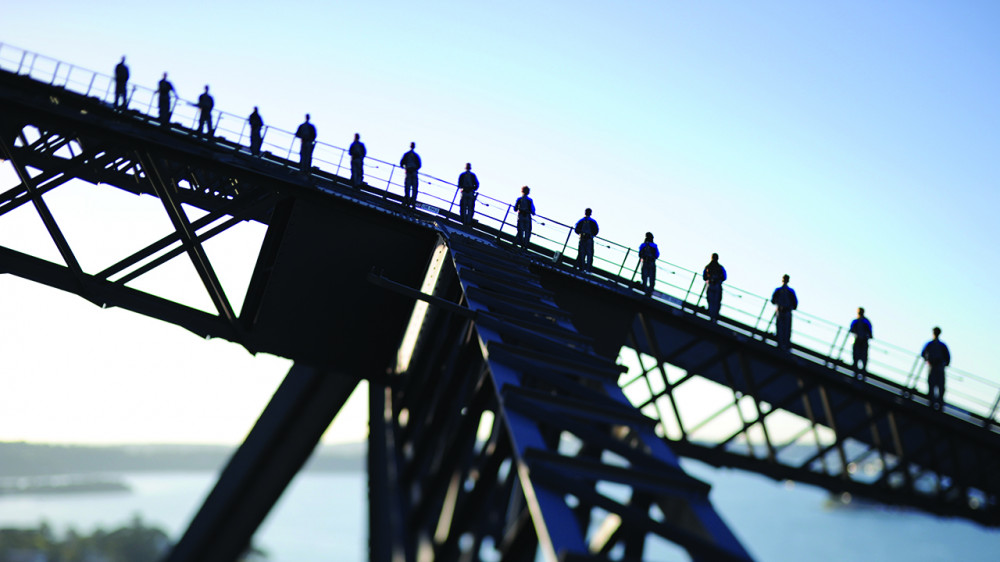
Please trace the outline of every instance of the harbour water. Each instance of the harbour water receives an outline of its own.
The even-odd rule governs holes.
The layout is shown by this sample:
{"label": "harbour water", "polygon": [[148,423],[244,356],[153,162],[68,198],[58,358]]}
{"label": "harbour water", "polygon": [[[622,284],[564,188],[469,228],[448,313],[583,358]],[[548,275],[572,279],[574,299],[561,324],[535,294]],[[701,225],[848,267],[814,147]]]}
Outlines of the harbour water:
{"label": "harbour water", "polygon": [[[689,461],[685,466],[692,474],[713,484],[712,502],[752,555],[761,561],[832,561],[855,560],[888,561],[987,561],[1000,559],[1000,532],[958,519],[933,517],[916,511],[854,504],[834,507],[826,492],[807,486],[782,484],[757,475],[731,470],[716,470]],[[131,488],[131,492],[88,493],[55,495],[0,497],[0,527],[33,527],[44,519],[58,534],[69,528],[88,534],[98,527],[110,529],[128,524],[138,513],[146,524],[160,527],[176,540],[213,484],[215,475],[208,472],[142,472],[117,475]],[[358,472],[306,472],[299,475],[256,535],[253,543],[267,552],[272,562],[366,561],[367,497],[365,474]]]}

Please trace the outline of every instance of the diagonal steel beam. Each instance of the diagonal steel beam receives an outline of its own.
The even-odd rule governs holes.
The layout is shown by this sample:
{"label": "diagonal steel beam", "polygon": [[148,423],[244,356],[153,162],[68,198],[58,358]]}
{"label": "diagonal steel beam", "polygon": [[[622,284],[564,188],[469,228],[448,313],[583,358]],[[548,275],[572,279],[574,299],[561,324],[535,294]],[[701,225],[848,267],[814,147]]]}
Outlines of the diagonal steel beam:
{"label": "diagonal steel beam", "polygon": [[[213,211],[191,223],[191,229],[195,236],[195,241],[202,243],[246,220],[252,215],[261,210],[272,206],[279,197],[276,193],[264,196],[249,205],[244,201],[234,210],[235,204]],[[106,279],[152,256],[175,243],[181,241],[181,236],[175,231],[95,275],[95,277]],[[185,252],[186,248],[181,245],[121,277],[113,282],[123,285],[167,262]],[[203,233],[197,233],[201,229],[227,215],[231,215],[227,220]]]}
{"label": "diagonal steel beam", "polygon": [[37,189],[33,180],[24,165],[15,159],[10,147],[4,139],[0,136],[0,149],[6,158],[10,160],[45,226],[68,268],[82,281],[84,275],[81,267],[70,247],[69,244]]}
{"label": "diagonal steel beam", "polygon": [[187,252],[212,301],[220,315],[232,326],[235,332],[240,333],[242,329],[205,252],[184,212],[151,155],[144,150],[138,150],[138,156],[143,170],[154,192],[159,197]]}
{"label": "diagonal steel beam", "polygon": [[291,368],[244,442],[233,455],[213,489],[183,535],[166,558],[164,562],[213,562],[237,560],[250,544],[252,536],[281,495],[312,453],[321,437],[359,382],[356,378],[295,363]]}

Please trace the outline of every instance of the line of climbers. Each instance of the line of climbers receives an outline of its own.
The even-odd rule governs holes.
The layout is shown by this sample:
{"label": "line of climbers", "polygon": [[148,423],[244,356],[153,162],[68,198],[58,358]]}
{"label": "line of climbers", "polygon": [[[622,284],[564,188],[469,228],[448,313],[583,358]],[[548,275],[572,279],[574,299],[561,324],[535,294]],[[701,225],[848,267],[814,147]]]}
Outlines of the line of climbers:
{"label": "line of climbers", "polygon": [[[922,349],[921,356],[929,367],[927,397],[932,407],[939,410],[944,406],[945,368],[951,361],[949,349],[939,338],[942,329],[933,327],[933,338]],[[792,313],[798,306],[797,294],[788,284],[790,277],[784,274],[781,285],[773,291],[770,301],[775,307],[775,337],[779,350],[791,351]],[[857,379],[863,380],[867,372],[869,342],[873,337],[873,330],[863,308],[859,307],[857,318],[850,323],[849,331],[853,336],[853,368]],[[714,322],[720,317],[723,284],[727,278],[726,270],[719,262],[719,254],[713,253],[702,274],[710,319]],[[586,208],[583,217],[575,224],[574,231],[579,237],[576,269],[588,274],[593,266],[594,238],[599,234],[599,224],[592,217],[592,208]],[[525,253],[529,245],[535,208],[528,186],[522,186],[520,197],[514,202],[513,211],[517,214],[515,246]],[[475,202],[480,184],[478,178],[471,170],[471,163],[467,163],[457,182],[460,193],[460,220],[466,227],[473,224]],[[645,296],[652,296],[656,278],[656,260],[661,256],[652,233],[648,231],[638,251],[641,268],[641,287]],[[418,171],[423,164],[415,149],[415,142],[410,142],[410,149],[402,156],[399,166],[405,169],[403,206],[415,207],[418,193]],[[297,129],[295,135],[300,141],[300,172],[309,174],[317,135],[316,129],[307,113],[305,120]],[[176,91],[164,72],[157,88],[160,124],[169,126]],[[357,188],[363,184],[364,159],[367,155],[366,147],[360,140],[360,134],[356,133],[348,151],[351,161],[351,185]],[[200,110],[197,132],[199,136],[213,136],[214,128],[211,118],[214,102],[207,84],[196,105]],[[129,72],[124,55],[115,68],[116,89],[113,107],[117,110],[126,108]],[[256,106],[248,119],[250,130],[250,152],[259,157],[263,140],[263,120]]]}
{"label": "line of climbers", "polygon": [[[418,171],[421,166],[420,158],[415,151],[415,143],[411,142],[409,151],[403,155],[399,165],[405,170],[403,205],[415,207],[418,191]],[[298,126],[294,135],[299,141],[300,172],[310,174],[312,167],[312,156],[316,145],[317,131],[315,126],[310,120],[310,115],[306,113],[304,122]],[[156,89],[158,104],[157,119],[162,126],[170,127],[173,110],[179,98],[173,85],[168,79],[168,75],[165,71]],[[196,132],[199,136],[213,138],[218,123],[213,123],[211,114],[214,108],[214,100],[207,84],[197,103],[190,104],[199,108],[199,117]],[[360,141],[360,134],[356,133],[348,151],[351,161],[351,185],[359,188],[363,183],[364,160],[367,155],[366,146]],[[130,72],[124,55],[115,68],[115,93],[113,107],[116,111],[123,111],[128,105],[128,82]],[[249,147],[252,156],[260,156],[263,142],[264,122],[256,105],[246,121],[249,125]],[[466,164],[468,176],[463,184],[463,193],[478,190],[478,181],[471,172],[471,165]],[[471,209],[475,198],[474,194],[470,197],[463,197],[463,209],[467,207],[467,224],[471,222],[472,213]]]}

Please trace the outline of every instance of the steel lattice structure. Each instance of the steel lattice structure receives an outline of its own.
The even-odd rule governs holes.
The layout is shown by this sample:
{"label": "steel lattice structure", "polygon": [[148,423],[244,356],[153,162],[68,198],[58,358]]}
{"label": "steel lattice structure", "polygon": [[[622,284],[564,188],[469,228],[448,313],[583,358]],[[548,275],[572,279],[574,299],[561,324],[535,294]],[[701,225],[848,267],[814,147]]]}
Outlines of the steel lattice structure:
{"label": "steel lattice structure", "polygon": [[[659,315],[639,315],[629,337],[632,347],[654,359],[645,363],[640,375],[624,382],[624,388],[645,387],[634,396],[638,406],[661,421],[663,434],[671,435],[675,450],[716,464],[749,468],[772,476],[816,484],[834,492],[845,492],[893,504],[910,505],[935,513],[967,517],[991,525],[997,525],[997,491],[1000,486],[1000,458],[995,453],[997,436],[983,419],[979,428],[932,410],[927,406],[903,398],[906,390],[875,380],[867,384],[797,356],[781,356],[774,348],[759,341],[737,342],[681,334]],[[709,380],[726,389],[704,414],[685,417],[677,398],[687,384],[707,384]],[[713,423],[721,433],[708,443],[699,439]],[[667,364],[682,370],[669,376]]]}
{"label": "steel lattice structure", "polygon": [[[32,207],[57,249],[55,261],[0,246],[0,271],[76,294],[99,306],[116,306],[184,327],[202,337],[218,337],[296,362],[170,557],[173,562],[235,560],[360,380],[370,383],[371,429],[369,452],[370,546],[372,560],[474,560],[485,554],[501,560],[654,559],[664,553],[706,560],[750,558],[709,503],[709,487],[681,471],[676,454],[950,515],[996,526],[1000,437],[993,421],[964,411],[935,412],[910,396],[910,389],[877,377],[856,382],[842,363],[803,348],[783,354],[757,329],[726,318],[715,324],[691,304],[644,299],[625,278],[580,276],[557,261],[512,253],[507,234],[485,227],[455,230],[456,215],[407,211],[392,194],[355,190],[342,178],[322,171],[303,177],[285,158],[252,158],[228,140],[204,141],[182,128],[160,127],[143,115],[121,115],[97,100],[0,70],[0,155],[17,178],[0,192],[0,219]],[[77,182],[153,199],[169,225],[164,235],[97,266],[87,263],[51,207],[50,196]],[[208,247],[213,240],[250,223],[261,226],[247,285],[235,290],[222,282]],[[200,309],[139,288],[144,277],[178,261],[189,263],[210,304]]]}
{"label": "steel lattice structure", "polygon": [[372,529],[390,529],[382,541],[373,536],[373,545],[383,545],[401,559],[477,560],[486,549],[502,560],[535,560],[539,551],[548,559],[663,558],[669,542],[684,548],[695,560],[745,559],[749,557],[709,505],[708,486],[683,473],[674,455],[654,433],[652,421],[632,409],[616,384],[620,367],[596,355],[531,271],[530,262],[476,239],[452,232],[440,242],[420,292],[403,291],[430,302],[430,306],[417,306],[400,353],[396,377],[381,397],[373,396],[372,417],[383,425],[374,429],[389,457],[371,465],[387,468],[371,485],[396,492],[372,507]]}

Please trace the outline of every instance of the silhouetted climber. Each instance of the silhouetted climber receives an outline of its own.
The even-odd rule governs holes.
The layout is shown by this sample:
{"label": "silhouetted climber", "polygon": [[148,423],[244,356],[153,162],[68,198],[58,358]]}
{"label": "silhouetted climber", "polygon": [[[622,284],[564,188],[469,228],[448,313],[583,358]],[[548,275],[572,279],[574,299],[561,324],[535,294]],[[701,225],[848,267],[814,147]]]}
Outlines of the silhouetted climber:
{"label": "silhouetted climber", "polygon": [[209,93],[209,86],[205,85],[203,93],[199,97],[197,105],[200,110],[198,128],[197,130],[199,135],[206,135],[211,136],[213,133],[212,118],[211,113],[214,106],[214,99]]}
{"label": "silhouetted climber", "polygon": [[172,96],[176,97],[176,93],[174,87],[167,79],[167,74],[165,71],[161,80],[159,81],[157,91],[158,95],[159,115],[159,119],[162,125],[169,126],[172,109]]}
{"label": "silhouetted climber", "polygon": [[716,321],[720,315],[723,290],[723,284],[727,278],[727,274],[725,269],[719,261],[719,257],[717,253],[713,253],[711,257],[710,263],[706,265],[703,271],[703,279],[706,285],[706,297],[708,305],[708,313],[712,321]]}
{"label": "silhouetted climber", "polygon": [[259,156],[261,151],[262,143],[262,139],[263,121],[256,105],[248,118],[250,129],[250,146],[251,154],[255,156]]}
{"label": "silhouetted climber", "polygon": [[782,279],[782,286],[776,289],[772,294],[771,303],[776,305],[776,337],[779,349],[786,350],[791,350],[791,337],[792,311],[796,309],[798,304],[797,297],[795,291],[788,286],[789,277],[786,273]]}
{"label": "silhouetted climber", "polygon": [[115,96],[113,105],[116,110],[120,107],[124,109],[127,105],[127,84],[130,74],[128,66],[125,63],[126,58],[122,55],[121,61],[115,66]]}
{"label": "silhouetted climber", "polygon": [[654,242],[654,235],[650,232],[645,233],[645,241],[639,246],[639,258],[641,262],[641,278],[643,290],[646,296],[651,296],[654,290],[656,275],[656,261],[660,255],[657,245]]}
{"label": "silhouetted climber", "polygon": [[950,353],[948,347],[939,338],[941,330],[938,326],[932,329],[933,339],[924,346],[921,355],[929,366],[928,381],[928,398],[933,408],[941,410],[944,402],[945,380],[945,369],[950,363]]}
{"label": "silhouetted climber", "polygon": [[306,113],[304,122],[297,129],[295,136],[300,139],[300,169],[302,173],[308,174],[311,168],[312,155],[316,140],[317,134],[316,129],[310,121],[310,115]]}
{"label": "silhouetted climber", "polygon": [[360,140],[360,134],[355,132],[354,140],[350,146],[348,152],[351,159],[351,182],[354,187],[360,187],[363,182],[363,176],[364,172],[363,168],[364,160],[367,154],[365,145]]}
{"label": "silhouetted climber", "polygon": [[863,307],[859,307],[857,313],[857,318],[851,322],[849,330],[854,335],[853,350],[853,362],[854,368],[857,378],[863,379],[867,369],[868,359],[869,340],[873,338],[873,329],[871,323],[865,316],[865,311]]}
{"label": "silhouetted climber", "polygon": [[521,190],[522,196],[517,199],[513,208],[517,215],[517,231],[514,244],[521,247],[522,251],[526,250],[530,241],[532,226],[532,217],[535,213],[535,207],[532,200],[529,196],[530,190],[529,186],[523,186]]}
{"label": "silhouetted climber", "polygon": [[599,227],[597,222],[591,216],[592,212],[592,208],[586,208],[584,214],[586,215],[578,221],[575,226],[574,231],[579,237],[577,263],[577,268],[583,272],[588,273],[592,266],[594,254],[594,239],[599,232]]}
{"label": "silhouetted climber", "polygon": [[471,163],[467,163],[465,167],[465,171],[460,174],[457,184],[461,192],[460,207],[460,215],[462,223],[467,226],[473,223],[475,201],[477,196],[477,191],[479,187],[479,182],[477,177],[471,170]]}
{"label": "silhouetted climber", "polygon": [[419,156],[415,151],[415,142],[410,142],[410,150],[403,155],[400,162],[400,166],[404,168],[405,172],[404,187],[404,195],[403,204],[409,206],[414,206],[418,195],[418,171],[422,164]]}

